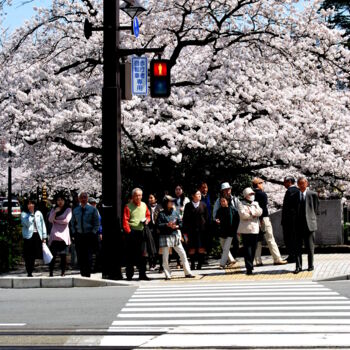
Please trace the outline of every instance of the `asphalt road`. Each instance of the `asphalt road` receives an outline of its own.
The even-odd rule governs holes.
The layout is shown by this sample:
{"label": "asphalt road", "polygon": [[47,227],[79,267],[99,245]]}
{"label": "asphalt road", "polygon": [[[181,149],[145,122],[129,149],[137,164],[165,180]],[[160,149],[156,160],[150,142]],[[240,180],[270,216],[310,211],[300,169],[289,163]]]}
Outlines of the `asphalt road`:
{"label": "asphalt road", "polygon": [[136,289],[135,287],[102,287],[98,288],[64,288],[58,289],[54,288],[46,289],[42,288],[30,289],[0,289],[0,324],[24,323],[27,325],[23,329],[66,329],[70,330],[75,329],[107,329],[118,313],[123,306]]}
{"label": "asphalt road", "polygon": [[324,350],[335,347],[321,347],[322,344],[331,344],[337,348],[350,349],[350,281],[314,283],[292,283],[275,281],[270,283],[237,283],[179,284],[145,285],[139,288],[131,287],[72,288],[58,289],[0,289],[0,346],[8,349],[17,347],[28,348],[44,347],[99,348],[132,349],[146,344],[150,348],[174,348],[178,346],[193,348],[202,343],[202,348],[218,348],[220,344],[226,348],[231,348],[251,344],[251,349],[270,349],[273,344],[275,349],[282,344],[294,344],[293,349],[303,348],[297,344],[315,344]]}

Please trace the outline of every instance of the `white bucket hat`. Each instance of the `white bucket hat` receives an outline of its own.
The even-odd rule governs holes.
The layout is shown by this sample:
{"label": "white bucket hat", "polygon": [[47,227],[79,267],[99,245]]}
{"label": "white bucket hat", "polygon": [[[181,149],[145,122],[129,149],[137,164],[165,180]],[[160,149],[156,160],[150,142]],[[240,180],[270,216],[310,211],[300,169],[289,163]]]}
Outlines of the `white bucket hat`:
{"label": "white bucket hat", "polygon": [[243,191],[243,197],[246,198],[246,196],[250,195],[251,194],[255,194],[255,193],[249,186],[247,189],[246,187]]}
{"label": "white bucket hat", "polygon": [[221,191],[227,189],[231,189],[232,188],[228,182],[225,182],[221,184],[221,188],[220,189]]}

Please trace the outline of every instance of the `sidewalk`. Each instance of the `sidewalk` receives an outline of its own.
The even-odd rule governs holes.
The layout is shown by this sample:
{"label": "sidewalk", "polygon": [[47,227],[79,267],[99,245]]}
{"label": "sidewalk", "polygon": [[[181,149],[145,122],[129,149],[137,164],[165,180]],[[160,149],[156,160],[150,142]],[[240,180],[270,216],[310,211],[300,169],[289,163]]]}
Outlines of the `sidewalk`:
{"label": "sidewalk", "polygon": [[[263,256],[263,266],[255,268],[252,276],[245,275],[244,260],[240,257],[234,268],[223,270],[219,269],[219,260],[213,259],[209,259],[208,265],[204,266],[202,270],[196,270],[192,273],[196,275],[196,279],[186,279],[182,270],[177,270],[173,262],[171,263],[172,271],[172,281],[164,281],[164,274],[157,271],[148,271],[147,273],[152,281],[138,281],[136,273],[132,281],[123,280],[117,281],[103,280],[101,273],[92,274],[90,279],[81,277],[78,270],[67,270],[65,277],[59,277],[59,269],[57,266],[55,277],[48,277],[48,266],[37,264],[32,278],[27,278],[24,266],[14,271],[0,275],[0,288],[25,288],[52,287],[56,288],[63,287],[83,287],[114,286],[135,286],[149,284],[181,282],[186,283],[200,282],[259,281],[284,280],[308,280],[312,281],[350,279],[350,254],[338,253],[336,254],[315,254],[315,269],[313,272],[303,271],[296,275],[292,274],[295,268],[295,264],[280,265],[274,265],[270,256]],[[307,267],[306,255],[304,255],[303,267]]]}

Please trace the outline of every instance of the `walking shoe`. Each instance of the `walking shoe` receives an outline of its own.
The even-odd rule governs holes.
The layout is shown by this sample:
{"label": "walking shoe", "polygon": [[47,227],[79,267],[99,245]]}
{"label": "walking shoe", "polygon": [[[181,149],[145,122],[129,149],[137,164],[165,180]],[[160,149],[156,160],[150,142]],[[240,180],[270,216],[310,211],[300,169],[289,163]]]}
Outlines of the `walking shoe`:
{"label": "walking shoe", "polygon": [[186,275],[185,274],[185,278],[195,278],[195,276],[190,274]]}
{"label": "walking shoe", "polygon": [[283,265],[288,263],[288,262],[284,260],[282,260],[274,262],[274,265]]}
{"label": "walking shoe", "polygon": [[171,277],[165,277],[165,280],[171,280]]}
{"label": "walking shoe", "polygon": [[312,266],[310,267],[308,267],[308,271],[313,271],[314,269],[314,267]]}
{"label": "walking shoe", "polygon": [[219,265],[219,269],[225,269],[225,266]]}
{"label": "walking shoe", "polygon": [[297,274],[303,270],[300,268],[296,268],[294,272],[292,273]]}
{"label": "walking shoe", "polygon": [[262,261],[261,263],[257,263],[256,266],[259,267],[263,266],[263,265]]}
{"label": "walking shoe", "polygon": [[253,275],[253,271],[251,270],[247,270],[246,273],[246,275]]}

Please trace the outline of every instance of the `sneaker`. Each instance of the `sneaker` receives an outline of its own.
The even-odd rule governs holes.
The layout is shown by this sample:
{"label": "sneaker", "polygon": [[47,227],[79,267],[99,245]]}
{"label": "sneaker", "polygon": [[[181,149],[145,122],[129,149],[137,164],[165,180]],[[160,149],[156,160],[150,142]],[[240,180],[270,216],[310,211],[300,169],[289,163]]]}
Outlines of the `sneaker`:
{"label": "sneaker", "polygon": [[282,260],[274,262],[274,265],[283,265],[289,263],[285,260]]}

